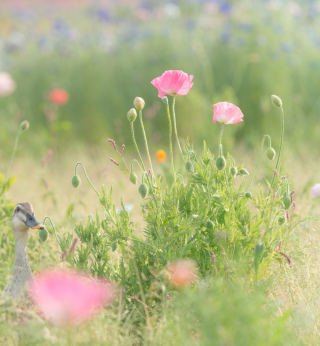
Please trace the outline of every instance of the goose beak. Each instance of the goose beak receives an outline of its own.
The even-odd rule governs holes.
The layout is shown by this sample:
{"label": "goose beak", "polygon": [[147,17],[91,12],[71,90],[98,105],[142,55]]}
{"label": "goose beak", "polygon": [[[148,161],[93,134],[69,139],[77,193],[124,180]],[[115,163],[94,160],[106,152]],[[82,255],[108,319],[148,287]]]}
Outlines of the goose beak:
{"label": "goose beak", "polygon": [[42,229],[46,228],[44,225],[39,223],[39,224],[34,227],[31,228],[33,229]]}
{"label": "goose beak", "polygon": [[43,229],[46,227],[38,221],[35,217],[35,216],[28,213],[27,212],[27,216],[25,224],[29,227],[33,229]]}

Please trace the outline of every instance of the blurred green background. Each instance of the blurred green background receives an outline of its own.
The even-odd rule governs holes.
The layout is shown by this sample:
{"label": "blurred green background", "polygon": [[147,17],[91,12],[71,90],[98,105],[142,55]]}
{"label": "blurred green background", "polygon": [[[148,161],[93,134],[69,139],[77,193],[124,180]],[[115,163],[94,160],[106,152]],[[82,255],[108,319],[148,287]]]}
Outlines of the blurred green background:
{"label": "blurred green background", "polygon": [[[244,122],[226,128],[224,140],[231,146],[239,142],[255,149],[259,146],[261,137],[266,133],[270,134],[276,146],[279,142],[280,120],[278,110],[271,105],[270,94],[276,94],[282,98],[286,115],[286,139],[292,149],[299,149],[302,145],[319,152],[320,137],[319,110],[320,85],[318,76],[320,72],[320,1],[247,0],[237,1],[216,0],[124,1],[76,1],[66,0],[44,1],[1,1],[0,14],[0,70],[10,73],[18,87],[12,95],[0,98],[0,144],[2,148],[11,145],[20,120],[30,120],[31,128],[20,140],[30,149],[30,155],[37,155],[41,149],[54,147],[60,150],[80,144],[99,145],[111,137],[120,145],[124,142],[130,149],[131,139],[126,114],[136,96],[144,97],[146,104],[144,112],[146,131],[155,149],[168,146],[168,128],[165,108],[150,81],[170,69],[180,69],[194,76],[194,85],[188,95],[177,97],[176,109],[179,136],[188,137],[198,146],[205,139],[209,144],[217,142],[219,126],[212,124],[213,102],[228,101],[240,107],[244,114]],[[49,93],[54,87],[68,90],[71,99],[66,105],[59,107],[57,119],[52,123],[46,115]],[[137,136],[141,143],[141,134],[137,126]]]}

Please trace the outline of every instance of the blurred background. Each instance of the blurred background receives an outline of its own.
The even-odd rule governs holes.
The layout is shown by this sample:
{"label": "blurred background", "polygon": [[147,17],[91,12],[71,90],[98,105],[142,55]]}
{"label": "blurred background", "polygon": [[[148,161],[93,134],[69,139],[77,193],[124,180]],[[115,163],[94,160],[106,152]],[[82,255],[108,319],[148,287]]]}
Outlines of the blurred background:
{"label": "blurred background", "polygon": [[[213,103],[227,101],[238,105],[244,113],[244,122],[227,128],[224,138],[229,147],[240,144],[256,150],[264,133],[271,134],[276,149],[279,142],[280,122],[279,111],[271,105],[270,94],[276,94],[282,98],[286,117],[286,141],[294,151],[305,147],[319,154],[320,136],[319,112],[320,108],[320,1],[242,0],[175,0],[165,1],[147,0],[54,0],[50,1],[14,0],[2,0],[0,7],[0,71],[10,75],[14,84],[12,93],[1,92],[3,86],[0,77],[0,148],[11,147],[20,122],[28,119],[31,129],[21,137],[20,154],[27,146],[30,156],[44,155],[50,148],[60,152],[83,145],[93,147],[103,144],[111,137],[130,150],[131,142],[130,129],[126,116],[136,95],[146,100],[144,115],[146,129],[154,151],[168,146],[168,128],[166,110],[150,81],[170,69],[180,69],[194,76],[194,85],[187,96],[177,97],[176,108],[179,135],[199,145],[205,140],[211,145],[217,143],[219,126],[212,124]],[[68,99],[54,105],[50,93],[55,89],[64,89]],[[1,150],[1,158],[8,158],[11,150]],[[137,136],[141,143],[141,134],[137,125]]]}

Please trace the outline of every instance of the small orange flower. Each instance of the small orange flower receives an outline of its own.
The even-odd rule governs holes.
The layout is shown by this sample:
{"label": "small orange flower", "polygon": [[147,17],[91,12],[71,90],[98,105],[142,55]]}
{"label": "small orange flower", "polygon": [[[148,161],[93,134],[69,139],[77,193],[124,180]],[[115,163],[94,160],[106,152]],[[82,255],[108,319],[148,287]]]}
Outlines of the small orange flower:
{"label": "small orange flower", "polygon": [[158,162],[160,163],[164,163],[166,159],[166,152],[164,150],[160,149],[156,152],[156,157]]}

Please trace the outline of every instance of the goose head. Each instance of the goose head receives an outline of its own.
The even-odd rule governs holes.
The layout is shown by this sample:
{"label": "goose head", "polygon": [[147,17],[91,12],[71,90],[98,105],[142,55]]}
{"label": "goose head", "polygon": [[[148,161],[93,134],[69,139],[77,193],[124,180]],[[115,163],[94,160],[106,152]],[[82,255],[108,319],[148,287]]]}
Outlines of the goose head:
{"label": "goose head", "polygon": [[14,231],[23,232],[27,232],[29,228],[34,229],[42,229],[46,227],[38,221],[35,217],[32,205],[29,203],[20,203],[16,205],[14,209],[14,213],[12,219],[12,226]]}

